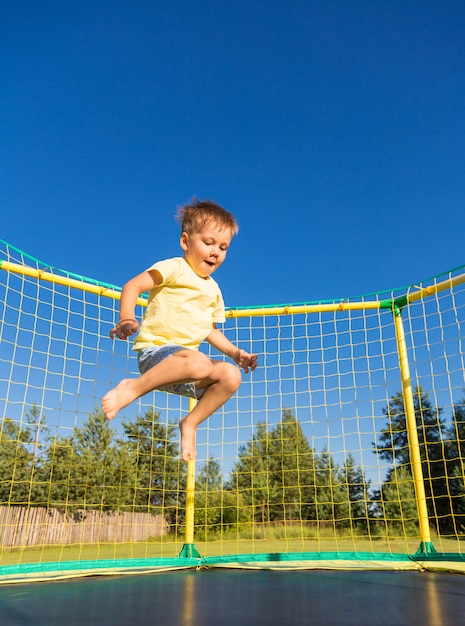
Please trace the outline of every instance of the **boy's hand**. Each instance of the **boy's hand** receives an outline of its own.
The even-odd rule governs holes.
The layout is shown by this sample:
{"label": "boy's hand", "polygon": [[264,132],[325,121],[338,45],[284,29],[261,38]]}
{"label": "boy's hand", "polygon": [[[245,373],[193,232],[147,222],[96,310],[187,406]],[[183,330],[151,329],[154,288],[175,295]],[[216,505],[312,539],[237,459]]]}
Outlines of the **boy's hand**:
{"label": "boy's hand", "polygon": [[132,318],[127,318],[119,321],[115,327],[111,329],[110,334],[111,339],[114,339],[115,336],[121,339],[125,340],[136,333],[139,327],[138,321]]}
{"label": "boy's hand", "polygon": [[237,364],[238,365],[243,368],[245,373],[248,373],[250,369],[250,371],[254,371],[257,366],[257,354],[250,354],[243,350],[239,350],[236,358],[234,359]]}

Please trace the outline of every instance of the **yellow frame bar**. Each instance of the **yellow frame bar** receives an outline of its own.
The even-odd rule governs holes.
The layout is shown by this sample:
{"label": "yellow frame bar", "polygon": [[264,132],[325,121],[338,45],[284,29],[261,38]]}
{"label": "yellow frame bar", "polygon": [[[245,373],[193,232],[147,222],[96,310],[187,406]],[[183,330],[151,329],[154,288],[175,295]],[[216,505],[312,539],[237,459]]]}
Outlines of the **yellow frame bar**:
{"label": "yellow frame bar", "polygon": [[226,313],[226,318],[256,317],[259,316],[275,316],[325,312],[373,309],[381,309],[381,301],[357,302],[343,302],[337,303],[304,305],[293,305],[277,307],[267,307],[247,309],[229,309]]}
{"label": "yellow frame bar", "polygon": [[[195,459],[187,461],[186,495],[186,517],[185,540],[185,544],[190,545],[194,545],[194,526],[195,504],[195,472],[196,464]],[[196,404],[196,400],[192,398],[189,398],[189,412],[192,411]]]}
{"label": "yellow frame bar", "polygon": [[[382,301],[374,300],[365,302],[351,302],[345,301],[330,303],[322,303],[303,305],[288,305],[272,307],[264,307],[245,309],[227,309],[226,318],[241,318],[246,317],[291,315],[313,313],[359,310],[373,310],[385,308]],[[75,279],[30,267],[5,261],[0,261],[0,269],[54,283],[103,296],[119,300],[121,296],[121,291],[109,287],[94,285],[81,280]],[[406,303],[410,303],[432,295],[465,282],[465,273],[436,284],[421,288],[411,293],[406,296]],[[137,304],[145,307],[148,301],[144,298],[139,298]]]}
{"label": "yellow frame bar", "polygon": [[[121,299],[121,292],[112,288],[92,284],[80,280],[54,274],[45,270],[41,270],[34,268],[5,261],[1,261],[0,265],[0,269],[27,276],[55,284],[78,289],[78,290],[96,294],[101,296],[105,296],[117,300]],[[143,298],[139,298],[136,304],[146,306],[147,300]]]}
{"label": "yellow frame bar", "polygon": [[412,476],[414,484],[419,521],[421,541],[425,544],[431,543],[431,539],[422,468],[420,450],[411,382],[405,336],[403,323],[401,314],[399,312],[394,314],[394,318],[398,353],[401,376],[403,397],[408,439],[411,458]]}
{"label": "yellow frame bar", "polygon": [[440,292],[458,285],[465,283],[465,274],[462,274],[455,277],[446,280],[439,283],[422,288],[418,289],[418,291],[408,294],[407,299],[408,303],[410,303],[424,298],[428,296],[434,295]]}

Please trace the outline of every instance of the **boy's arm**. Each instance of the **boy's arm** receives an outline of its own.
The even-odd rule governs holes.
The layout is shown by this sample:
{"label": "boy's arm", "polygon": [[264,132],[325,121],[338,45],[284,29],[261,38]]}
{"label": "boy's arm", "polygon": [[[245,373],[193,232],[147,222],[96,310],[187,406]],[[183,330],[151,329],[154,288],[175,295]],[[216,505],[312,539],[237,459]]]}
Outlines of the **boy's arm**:
{"label": "boy's arm", "polygon": [[125,340],[137,332],[139,324],[135,318],[135,307],[140,294],[150,290],[157,286],[162,282],[162,278],[159,272],[155,270],[149,270],[141,273],[130,280],[123,286],[120,301],[120,319],[118,323],[110,332],[110,338],[118,337]]}
{"label": "boy's arm", "polygon": [[252,354],[240,349],[229,341],[225,335],[214,326],[206,339],[212,346],[234,360],[236,364],[243,368],[245,372],[254,371],[257,365],[257,354]]}

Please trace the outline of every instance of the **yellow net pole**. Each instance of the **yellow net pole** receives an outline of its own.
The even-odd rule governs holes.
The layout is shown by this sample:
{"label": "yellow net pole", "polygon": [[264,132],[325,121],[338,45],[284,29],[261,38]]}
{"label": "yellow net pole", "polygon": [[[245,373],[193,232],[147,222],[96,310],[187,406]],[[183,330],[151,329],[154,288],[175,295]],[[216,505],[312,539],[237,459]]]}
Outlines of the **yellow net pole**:
{"label": "yellow net pole", "polygon": [[426,500],[417,427],[408,359],[403,322],[400,309],[394,309],[394,316],[399,363],[401,375],[402,389],[410,454],[411,465],[417,505],[420,530],[421,546],[419,551],[426,552],[433,552],[431,538]]}
{"label": "yellow net pole", "polygon": [[[196,463],[194,459],[188,461],[187,466],[186,498],[186,521],[185,544],[194,544],[194,523],[195,501],[195,473]],[[189,412],[195,407],[195,400],[189,398]]]}
{"label": "yellow net pole", "polygon": [[185,542],[187,544],[194,544],[194,520],[195,498],[195,460],[189,460],[187,464],[187,473],[186,496],[186,519]]}
{"label": "yellow net pole", "polygon": [[[179,555],[181,557],[201,557],[194,545],[194,526],[195,504],[195,471],[196,465],[195,458],[187,462],[186,495],[186,510],[185,543]],[[197,401],[189,397],[189,412],[192,411]]]}

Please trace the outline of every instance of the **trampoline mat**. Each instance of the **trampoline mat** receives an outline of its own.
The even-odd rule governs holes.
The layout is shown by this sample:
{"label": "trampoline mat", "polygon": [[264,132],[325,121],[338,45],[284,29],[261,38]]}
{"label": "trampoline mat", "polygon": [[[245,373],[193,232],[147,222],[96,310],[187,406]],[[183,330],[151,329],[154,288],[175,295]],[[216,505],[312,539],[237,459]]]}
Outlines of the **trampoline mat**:
{"label": "trampoline mat", "polygon": [[145,575],[75,579],[64,581],[0,586],[0,619],[2,626],[81,626],[85,625],[116,626],[174,625],[178,626],[279,625],[327,625],[360,626],[365,624],[390,625],[455,626],[463,622],[465,611],[465,579],[461,574],[409,571],[290,571],[286,572],[212,569],[199,571],[187,570]]}

